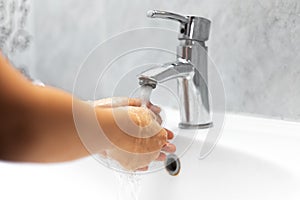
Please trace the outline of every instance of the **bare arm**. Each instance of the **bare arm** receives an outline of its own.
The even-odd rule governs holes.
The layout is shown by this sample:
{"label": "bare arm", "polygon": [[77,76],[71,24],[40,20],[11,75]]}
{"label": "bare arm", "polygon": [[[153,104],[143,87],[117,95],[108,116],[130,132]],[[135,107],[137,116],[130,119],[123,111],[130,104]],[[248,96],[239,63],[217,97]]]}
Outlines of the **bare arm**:
{"label": "bare arm", "polygon": [[[33,85],[22,76],[18,71],[14,69],[4,57],[0,54],[0,146],[0,159],[16,161],[45,162],[72,160],[78,158],[88,155],[88,153],[82,144],[78,135],[73,121],[72,110],[72,97],[68,94],[53,88],[41,88]],[[79,105],[83,107],[89,107],[83,103],[77,100]]]}
{"label": "bare arm", "polygon": [[[72,99],[72,95],[57,89],[49,87],[43,88],[35,86],[25,79],[18,71],[11,67],[8,61],[0,54],[0,155],[0,159],[15,161],[38,162],[56,162],[72,160],[89,155],[89,153],[81,142],[77,132],[73,117],[72,101],[80,111],[80,115],[86,120],[86,128],[85,132],[92,135],[98,134],[89,129],[89,119],[95,116],[94,108],[86,103],[76,99]],[[116,146],[133,153],[150,152],[159,152],[164,145],[167,144],[167,138],[171,139],[173,134],[163,129],[156,135],[146,139],[133,137],[123,132],[116,123],[111,108],[95,108],[97,119],[99,123],[104,131],[97,140],[97,144],[93,150],[95,153],[114,148]],[[140,119],[144,120],[145,113],[139,114],[139,112],[143,112],[143,108],[136,109],[132,113],[133,115],[140,115]],[[139,102],[128,102],[128,106],[139,106]],[[171,145],[169,152],[175,151],[175,146]],[[135,148],[137,144],[141,148]],[[107,137],[111,142],[107,141]]]}

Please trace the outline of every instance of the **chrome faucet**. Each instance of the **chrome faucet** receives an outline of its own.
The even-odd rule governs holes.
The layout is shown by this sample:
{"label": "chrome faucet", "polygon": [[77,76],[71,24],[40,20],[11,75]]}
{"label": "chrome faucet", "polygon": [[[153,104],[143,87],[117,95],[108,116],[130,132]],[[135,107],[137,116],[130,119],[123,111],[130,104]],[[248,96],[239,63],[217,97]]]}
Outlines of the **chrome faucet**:
{"label": "chrome faucet", "polygon": [[152,10],[147,12],[147,16],[153,18],[159,18],[175,20],[180,22],[180,32],[178,36],[180,43],[177,47],[177,58],[175,62],[163,64],[162,66],[150,69],[144,72],[139,75],[139,85],[147,85],[155,88],[157,84],[173,79],[177,79],[178,87],[177,87],[180,104],[179,106],[180,110],[180,120],[179,127],[186,129],[195,129],[208,128],[212,126],[212,122],[211,117],[209,101],[209,94],[207,84],[207,48],[205,44],[209,37],[210,25],[210,20],[201,17],[191,16],[183,16],[178,14],[162,11]]}

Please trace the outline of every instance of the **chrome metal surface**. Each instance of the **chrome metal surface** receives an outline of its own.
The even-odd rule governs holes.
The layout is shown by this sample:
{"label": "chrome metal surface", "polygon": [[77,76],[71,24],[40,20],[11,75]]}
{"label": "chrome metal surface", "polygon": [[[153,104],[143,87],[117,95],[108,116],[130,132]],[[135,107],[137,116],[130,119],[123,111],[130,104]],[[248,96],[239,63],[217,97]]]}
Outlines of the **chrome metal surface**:
{"label": "chrome metal surface", "polygon": [[185,17],[177,14],[163,11],[154,11],[148,11],[148,16],[162,18],[173,19],[181,22],[181,27],[184,25],[185,30],[179,36],[180,43],[177,47],[177,59],[175,62],[163,64],[159,67],[152,68],[144,72],[139,75],[139,85],[149,85],[154,88],[155,88],[157,84],[173,79],[177,79],[178,95],[180,102],[180,117],[181,121],[179,125],[180,128],[189,129],[195,129],[208,128],[212,126],[209,98],[209,93],[207,85],[208,84],[207,53],[207,48],[204,41],[208,40],[210,21],[200,17],[189,16]]}
{"label": "chrome metal surface", "polygon": [[156,67],[148,70],[139,75],[140,83],[140,85],[145,85],[147,80],[147,84],[151,81],[153,83],[162,83],[169,80],[182,77],[186,77],[190,75],[190,74],[194,72],[194,68],[190,63],[186,63],[175,61],[177,62],[171,63],[167,63],[163,65],[160,67]]}
{"label": "chrome metal surface", "polygon": [[201,42],[207,41],[209,38],[210,26],[211,22],[207,19],[202,17],[194,16],[184,16],[174,13],[165,11],[151,10],[147,12],[147,16],[151,18],[158,18],[174,20],[180,22],[180,29],[178,39],[183,40],[195,40]]}
{"label": "chrome metal surface", "polygon": [[180,22],[181,23],[188,23],[188,18],[184,16],[178,14],[165,11],[151,10],[147,12],[147,16],[153,18],[159,18],[175,20]]}
{"label": "chrome metal surface", "polygon": [[213,123],[211,121],[210,123],[204,124],[198,124],[192,125],[194,124],[189,124],[179,123],[179,128],[186,129],[205,129],[213,127]]}
{"label": "chrome metal surface", "polygon": [[180,33],[178,37],[180,39],[184,39],[195,40],[201,42],[206,41],[209,39],[210,23],[211,23],[208,19],[200,17],[190,16],[188,18],[188,23],[180,25]]}

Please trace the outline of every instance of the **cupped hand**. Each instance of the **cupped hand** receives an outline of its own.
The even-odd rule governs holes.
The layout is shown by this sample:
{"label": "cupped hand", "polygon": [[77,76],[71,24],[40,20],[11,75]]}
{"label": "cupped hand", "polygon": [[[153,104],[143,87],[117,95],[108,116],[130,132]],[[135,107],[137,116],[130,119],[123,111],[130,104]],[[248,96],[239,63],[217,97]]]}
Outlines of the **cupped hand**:
{"label": "cupped hand", "polygon": [[[159,114],[162,109],[148,102],[147,107],[141,107],[142,104],[140,99],[121,97],[116,97],[114,98],[102,99],[94,102],[90,102],[95,108],[105,108],[109,110],[112,115],[112,121],[108,129],[101,125],[101,120],[99,120],[100,126],[111,143],[111,147],[103,152],[101,154],[118,161],[124,168],[131,171],[140,170],[147,170],[150,163],[155,160],[160,161],[164,161],[166,158],[165,152],[170,153],[175,152],[176,147],[167,141],[174,137],[174,134],[170,131],[161,127],[162,120]],[[136,126],[129,126],[130,123]]]}

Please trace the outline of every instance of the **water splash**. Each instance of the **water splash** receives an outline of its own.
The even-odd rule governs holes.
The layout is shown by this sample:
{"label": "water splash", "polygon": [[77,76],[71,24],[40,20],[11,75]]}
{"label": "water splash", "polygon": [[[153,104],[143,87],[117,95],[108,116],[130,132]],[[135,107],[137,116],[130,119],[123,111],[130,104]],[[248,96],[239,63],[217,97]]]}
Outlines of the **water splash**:
{"label": "water splash", "polygon": [[140,191],[141,187],[141,175],[139,175],[133,172],[131,173],[123,173],[115,172],[115,175],[118,181],[118,200],[138,200],[139,198]]}

